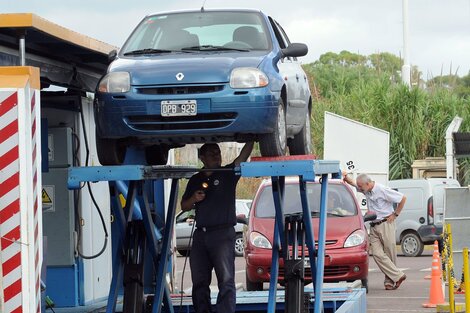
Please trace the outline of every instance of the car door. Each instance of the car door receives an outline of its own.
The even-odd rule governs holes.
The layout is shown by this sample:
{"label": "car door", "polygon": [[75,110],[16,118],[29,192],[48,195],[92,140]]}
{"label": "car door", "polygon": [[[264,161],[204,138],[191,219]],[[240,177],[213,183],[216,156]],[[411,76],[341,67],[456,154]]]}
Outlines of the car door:
{"label": "car door", "polygon": [[192,211],[181,212],[177,215],[176,220],[175,228],[176,238],[176,248],[179,249],[184,250],[189,248],[189,242],[193,228],[194,218],[194,210],[190,210]]}
{"label": "car door", "polygon": [[[287,88],[286,118],[288,130],[288,134],[291,135],[298,132],[299,128],[303,126],[307,112],[308,102],[308,87],[307,78],[298,61],[297,58],[289,57],[284,57],[279,60],[278,65],[281,76],[285,81]],[[283,49],[287,47],[290,43],[290,42],[286,34],[280,25],[274,20],[270,18],[271,23],[279,45]]]}

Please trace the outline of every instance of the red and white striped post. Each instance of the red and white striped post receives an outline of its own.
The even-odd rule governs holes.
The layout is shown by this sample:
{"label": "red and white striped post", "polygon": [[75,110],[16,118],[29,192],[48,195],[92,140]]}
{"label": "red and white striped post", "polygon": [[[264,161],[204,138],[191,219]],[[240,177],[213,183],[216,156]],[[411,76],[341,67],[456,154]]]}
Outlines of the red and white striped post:
{"label": "red and white striped post", "polygon": [[0,307],[2,312],[40,312],[41,306],[40,279],[40,272],[42,261],[42,207],[40,194],[41,184],[40,105],[39,98],[40,82],[39,69],[31,67],[0,67],[0,238],[0,295]]}

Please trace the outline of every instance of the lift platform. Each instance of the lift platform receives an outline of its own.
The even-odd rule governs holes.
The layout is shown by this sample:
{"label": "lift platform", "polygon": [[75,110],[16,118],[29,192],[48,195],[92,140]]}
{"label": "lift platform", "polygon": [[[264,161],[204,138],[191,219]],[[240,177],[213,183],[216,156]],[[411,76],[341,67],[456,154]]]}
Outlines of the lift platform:
{"label": "lift platform", "polygon": [[[323,290],[327,205],[327,197],[328,179],[340,177],[339,161],[297,159],[263,160],[242,163],[234,169],[219,169],[223,171],[230,170],[243,177],[271,177],[275,211],[274,239],[272,253],[273,262],[269,292],[237,292],[237,311],[256,312],[366,312],[365,291],[361,289],[347,290]],[[108,181],[113,199],[112,206],[119,233],[113,259],[113,276],[106,308],[107,313],[116,312],[116,304],[121,285],[124,285],[122,312],[193,312],[191,297],[184,297],[180,308],[181,296],[172,296],[166,280],[167,267],[171,253],[171,242],[173,231],[179,179],[189,177],[199,171],[205,171],[194,167],[125,165],[117,166],[83,167],[70,169],[68,183],[69,188],[76,189],[84,182]],[[285,291],[277,290],[279,258],[289,259],[298,262],[298,256],[287,253],[290,244],[298,244],[300,239],[301,245],[307,247],[312,271],[313,289],[307,289],[301,284],[292,284],[287,284]],[[299,180],[302,213],[295,223],[301,225],[302,232],[295,231],[290,235],[285,232],[286,228],[283,211],[283,196],[286,176],[297,176]],[[307,182],[314,181],[317,176],[321,176],[320,216],[319,220],[318,245],[315,244],[306,190]],[[168,208],[159,212],[149,205],[149,199],[154,196],[148,193],[148,185],[167,179],[172,179]],[[146,253],[150,253],[153,264],[155,281],[150,296],[144,297],[144,262]],[[125,204],[118,200],[123,194],[126,199]],[[164,225],[158,225],[157,220],[164,221]]]}

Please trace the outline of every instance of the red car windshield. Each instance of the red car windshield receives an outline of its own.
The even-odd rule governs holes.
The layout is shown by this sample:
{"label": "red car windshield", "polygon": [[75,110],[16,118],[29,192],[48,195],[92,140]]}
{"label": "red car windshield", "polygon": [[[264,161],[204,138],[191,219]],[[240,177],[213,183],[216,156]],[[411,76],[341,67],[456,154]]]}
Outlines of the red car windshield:
{"label": "red car windshield", "polygon": [[[328,184],[328,197],[327,212],[329,217],[341,217],[357,215],[356,202],[351,194],[343,184]],[[261,218],[274,218],[275,212],[272,190],[272,186],[266,186],[261,192],[255,206],[255,216]],[[284,214],[301,213],[302,209],[299,188],[298,184],[286,184],[285,188],[284,205]],[[313,216],[317,216],[320,211],[320,201],[321,185],[317,183],[312,183],[307,186],[308,203]]]}

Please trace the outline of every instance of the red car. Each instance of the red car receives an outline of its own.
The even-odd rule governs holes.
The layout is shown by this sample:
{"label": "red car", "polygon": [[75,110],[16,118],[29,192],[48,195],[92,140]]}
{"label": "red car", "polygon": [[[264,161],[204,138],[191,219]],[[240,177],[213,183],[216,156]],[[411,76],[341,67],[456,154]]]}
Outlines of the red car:
{"label": "red car", "polygon": [[[363,287],[367,289],[368,283],[368,270],[369,262],[368,249],[369,243],[366,229],[359,205],[350,187],[346,184],[339,180],[330,180],[328,187],[327,223],[324,277],[324,282],[332,282],[361,280]],[[249,217],[248,228],[245,235],[246,285],[248,291],[263,290],[263,283],[270,281],[275,212],[271,184],[270,180],[265,180],[261,184],[254,199]],[[286,179],[284,203],[284,214],[302,212],[299,191],[298,180]],[[307,191],[309,204],[312,214],[312,223],[314,230],[314,238],[318,240],[320,201],[320,183],[308,183]],[[312,282],[310,266],[306,261],[305,276],[306,283]],[[284,277],[283,262],[281,258],[279,272],[279,283],[283,283]],[[305,246],[307,256],[309,251]]]}

